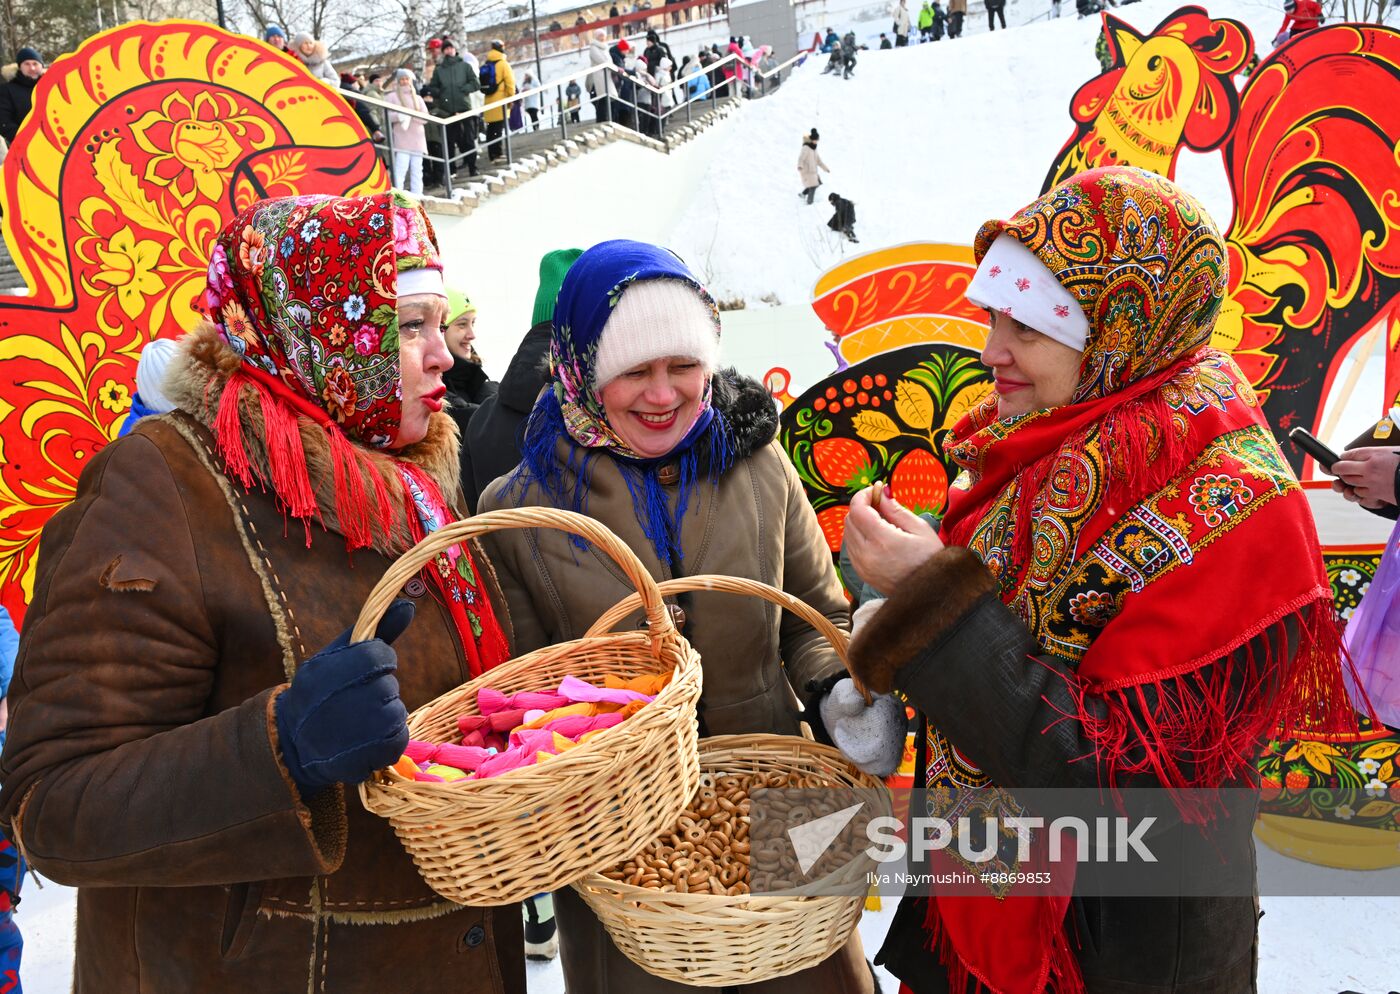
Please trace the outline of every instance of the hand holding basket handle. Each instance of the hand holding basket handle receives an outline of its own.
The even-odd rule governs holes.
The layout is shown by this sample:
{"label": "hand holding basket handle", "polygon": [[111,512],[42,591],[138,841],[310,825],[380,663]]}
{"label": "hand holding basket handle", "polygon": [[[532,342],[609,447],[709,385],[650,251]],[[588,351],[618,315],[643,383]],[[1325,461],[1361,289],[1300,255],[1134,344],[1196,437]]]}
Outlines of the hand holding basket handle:
{"label": "hand holding basket handle", "polygon": [[298,667],[289,687],[276,698],[274,712],[282,757],[304,799],[335,783],[355,784],[365,780],[375,771],[400,759],[409,739],[406,710],[401,700],[395,674],[397,659],[391,644],[407,627],[414,617],[413,602],[399,599],[383,615],[372,639],[351,643],[349,629]]}

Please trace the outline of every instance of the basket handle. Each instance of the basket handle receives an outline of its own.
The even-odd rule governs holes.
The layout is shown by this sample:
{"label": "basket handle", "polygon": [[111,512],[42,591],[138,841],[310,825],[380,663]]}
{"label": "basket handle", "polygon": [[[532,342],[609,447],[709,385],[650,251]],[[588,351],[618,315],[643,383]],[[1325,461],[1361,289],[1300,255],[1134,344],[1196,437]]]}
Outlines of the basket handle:
{"label": "basket handle", "polygon": [[353,628],[352,642],[371,638],[384,613],[398,596],[401,588],[441,551],[472,538],[498,531],[532,528],[551,528],[584,538],[607,553],[620,567],[638,592],[629,598],[629,604],[645,606],[648,630],[654,639],[676,632],[657,584],[640,560],[621,539],[595,519],[574,512],[550,508],[529,507],[492,511],[454,522],[432,533],[398,558],[370,592]]}
{"label": "basket handle", "polygon": [[[706,591],[755,596],[775,604],[795,614],[810,625],[829,642],[849,673],[848,647],[850,635],[838,628],[825,616],[804,601],[782,590],[761,582],[747,578],[709,574],[703,574],[664,580],[656,586],[662,597],[696,591]],[[644,602],[634,593],[606,611],[589,629],[584,637],[593,637],[606,634]],[[872,695],[852,672],[851,679],[869,705]]]}

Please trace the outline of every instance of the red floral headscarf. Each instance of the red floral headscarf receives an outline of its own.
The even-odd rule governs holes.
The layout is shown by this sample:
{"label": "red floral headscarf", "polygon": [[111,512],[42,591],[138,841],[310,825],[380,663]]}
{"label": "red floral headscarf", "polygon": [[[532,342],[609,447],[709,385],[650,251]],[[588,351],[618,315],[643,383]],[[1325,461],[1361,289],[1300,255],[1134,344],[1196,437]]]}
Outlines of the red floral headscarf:
{"label": "red floral headscarf", "polygon": [[261,201],[242,212],[220,232],[211,256],[204,302],[209,316],[250,368],[277,380],[306,403],[322,409],[346,435],[372,448],[384,449],[394,442],[400,419],[401,392],[396,305],[398,272],[418,268],[442,268],[431,223],[422,209],[393,192],[361,197],[308,196]]}
{"label": "red floral headscarf", "polygon": [[[233,219],[218,236],[211,258],[204,304],[209,317],[243,362],[224,385],[212,426],[227,473],[247,489],[258,483],[272,490],[288,514],[307,523],[323,517],[304,448],[308,421],[325,433],[332,464],[336,521],[349,549],[375,546],[399,552],[455,519],[435,481],[411,461],[370,452],[393,447],[400,427],[402,394],[397,305],[401,273],[442,269],[432,225],[421,208],[393,192],[363,197],[310,196],[260,201]],[[454,547],[439,554],[422,574],[452,617],[473,676],[505,660],[509,648],[468,548]],[[250,457],[245,435],[249,407],[259,412],[265,461]],[[386,457],[392,460],[393,473],[381,473]]]}

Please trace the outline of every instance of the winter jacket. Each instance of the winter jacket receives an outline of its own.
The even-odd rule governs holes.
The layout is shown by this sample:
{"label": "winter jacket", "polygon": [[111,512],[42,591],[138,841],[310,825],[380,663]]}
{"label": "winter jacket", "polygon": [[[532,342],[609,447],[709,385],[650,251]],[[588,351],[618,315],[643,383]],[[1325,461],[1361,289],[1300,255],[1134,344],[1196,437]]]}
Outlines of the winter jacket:
{"label": "winter jacket", "polygon": [[804,140],[797,166],[804,189],[820,185],[819,170],[829,172],[829,169],[821,158],[817,150],[817,146],[809,140]]}
{"label": "winter jacket", "polygon": [[467,506],[475,513],[479,495],[491,482],[513,470],[521,459],[519,439],[521,429],[547,379],[546,367],[550,341],[551,322],[545,320],[531,328],[516,351],[494,395],[484,398],[472,416],[464,434],[464,450],[470,453],[472,480],[463,482]]}
{"label": "winter jacket", "polygon": [[[746,576],[779,586],[845,627],[847,607],[819,526],[794,468],[776,442],[777,415],[767,390],[731,372],[715,375],[715,402],[734,430],[739,460],[717,483],[702,482],[681,527],[686,572]],[[751,732],[797,733],[799,716],[793,705],[794,691],[806,697],[806,687],[842,671],[841,663],[824,640],[802,622],[757,599],[694,592],[677,599],[687,616],[683,631],[703,658],[705,689],[699,708],[701,727],[708,734]],[[613,560],[595,549],[580,550],[561,532],[521,530],[493,534],[486,539],[516,626],[518,651],[579,637],[607,609],[633,591]],[[555,894],[566,988],[581,994],[679,992],[693,990],[648,975],[617,951],[601,926],[571,890]],[[623,538],[658,580],[670,575],[644,535],[618,464],[605,454],[591,461],[587,511]],[[821,965],[750,989],[768,994],[860,994],[874,990],[858,934]],[[536,485],[522,496],[502,477],[482,494],[480,510],[547,503]],[[635,611],[618,630],[637,628],[643,615]],[[561,440],[557,458],[568,461],[574,445]]]}
{"label": "winter jacket", "polygon": [[906,36],[910,33],[911,21],[910,14],[907,8],[904,4],[899,4],[894,11],[894,26],[896,34]]}
{"label": "winter jacket", "polygon": [[[965,549],[949,548],[918,568],[871,620],[852,647],[852,668],[878,687],[877,673],[894,673],[893,684],[953,745],[1001,786],[1100,789],[1109,777],[1091,758],[1096,753],[1080,722],[1063,719],[1079,712],[1072,669],[1063,659],[1042,653],[1023,622],[994,593],[995,581],[984,565]],[[1088,994],[1241,994],[1255,990],[1256,906],[1248,892],[1255,870],[1252,836],[1258,794],[1238,789],[1222,794],[1226,806],[1209,834],[1168,814],[1153,831],[1151,850],[1187,869],[1210,866],[1222,894],[1245,892],[1245,897],[1093,897],[1093,863],[1080,863],[1076,879],[1087,893],[1073,897],[1067,915]],[[949,984],[924,928],[926,900],[912,897],[903,900],[877,959],[916,994],[947,994]],[[1276,654],[1280,639],[1261,634],[1238,653]],[[1155,787],[1157,782],[1140,779],[1120,786]],[[921,744],[916,769],[927,763]],[[1296,627],[1288,639],[1296,647]]]}
{"label": "winter jacket", "polygon": [[487,97],[486,109],[483,114],[483,118],[487,123],[504,122],[505,108],[502,103],[517,93],[517,87],[512,68],[503,53],[494,49],[486,55],[487,61],[495,64],[495,72],[498,85],[496,91]]}
{"label": "winter jacket", "polygon": [[[480,363],[456,357],[453,366],[444,373],[443,380],[447,389],[448,411],[458,426],[460,439],[460,476],[463,492],[475,494],[472,465],[467,429],[470,421],[483,402],[497,394],[498,385],[490,380]],[[474,508],[475,501],[474,496],[468,503],[469,508]]]}
{"label": "winter jacket", "polygon": [[824,41],[821,49],[823,53],[829,53],[835,49],[840,43],[840,37],[834,32],[829,32]]}
{"label": "winter jacket", "polygon": [[[275,496],[256,487],[246,491],[223,472],[209,425],[236,356],[207,325],[165,382],[180,411],[143,420],[130,435],[104,447],[81,474],[75,499],[47,523],[10,702],[9,739],[0,762],[0,816],[22,840],[32,865],[46,877],[77,888],[75,994],[242,994],[249,991],[380,992],[391,975],[396,989],[424,993],[524,994],[523,943],[519,908],[459,908],[429,890],[387,822],[365,810],[352,789],[328,788],[304,803],[281,758],[272,707],[298,665],[352,625],[371,588],[407,543],[401,530],[351,554],[337,529],[329,444],[318,430],[303,435],[324,518],[308,529],[288,521]],[[417,617],[396,643],[402,700],[412,710],[467,680],[467,665],[450,616],[413,580],[403,590],[417,605]],[[404,454],[455,496],[456,442],[450,417],[435,414],[427,439]],[[262,428],[247,408],[249,457],[260,460]],[[484,557],[477,561],[498,604],[499,595]],[[398,472],[386,458],[375,471]],[[133,527],[133,507],[148,527]]]}
{"label": "winter jacket", "polygon": [[[0,698],[6,695],[12,679],[19,643],[19,634],[7,609],[0,605]],[[2,736],[4,730],[0,730]]]}
{"label": "winter jacket", "polygon": [[[599,68],[597,72],[591,73],[588,78],[590,91],[593,99],[616,96],[616,81],[612,72],[605,68]],[[595,39],[588,44],[589,66],[602,67],[612,65],[613,61],[605,44]]]}
{"label": "winter jacket", "polygon": [[1320,26],[1324,15],[1319,0],[1285,0],[1285,17],[1277,35],[1289,31],[1288,38]]}
{"label": "winter jacket", "polygon": [[0,135],[9,145],[14,142],[18,128],[32,109],[33,92],[37,82],[17,71],[14,78],[0,86]]}
{"label": "winter jacket", "polygon": [[844,232],[853,227],[856,220],[854,205],[850,200],[837,196],[833,203],[834,209],[833,215],[828,222],[828,227],[835,231]]}
{"label": "winter jacket", "polygon": [[934,20],[934,11],[925,3],[918,14],[918,26],[921,31],[927,30],[932,27]]}
{"label": "winter jacket", "polygon": [[671,60],[672,64],[676,63],[669,45],[664,42],[657,40],[648,44],[643,52],[643,56],[649,69],[654,73],[660,65],[663,58]]}
{"label": "winter jacket", "polygon": [[480,90],[480,84],[476,73],[467,61],[456,54],[442,58],[427,87],[428,93],[433,97],[432,110],[436,116],[450,117],[471,109],[471,94]]}
{"label": "winter jacket", "polygon": [[967,8],[967,0],[948,0],[948,11],[950,15],[956,13],[966,14]]}
{"label": "winter jacket", "polygon": [[[395,151],[424,153],[428,151],[426,136],[426,123],[420,118],[416,118],[407,114],[390,112],[393,144]],[[386,102],[422,113],[428,113],[428,108],[424,100],[411,87],[406,90],[396,86],[385,97]]]}
{"label": "winter jacket", "polygon": [[[537,92],[532,95],[522,98],[521,103],[525,110],[533,109],[538,110],[540,107],[540,94]],[[541,84],[528,75],[521,85],[521,92],[526,92],[537,89]]]}
{"label": "winter jacket", "polygon": [[340,81],[339,73],[335,70],[329,58],[327,46],[323,41],[315,40],[315,47],[311,56],[302,56],[298,50],[296,54],[307,70],[312,76],[325,81],[338,89]]}

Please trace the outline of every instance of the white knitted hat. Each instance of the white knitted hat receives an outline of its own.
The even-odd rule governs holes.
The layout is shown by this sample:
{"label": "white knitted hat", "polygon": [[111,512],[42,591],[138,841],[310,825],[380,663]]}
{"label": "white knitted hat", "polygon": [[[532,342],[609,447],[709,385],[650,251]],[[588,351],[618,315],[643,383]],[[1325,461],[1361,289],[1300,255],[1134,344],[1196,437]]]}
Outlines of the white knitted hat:
{"label": "white knitted hat", "polygon": [[1087,317],[1076,301],[1041,260],[1015,237],[1003,232],[991,243],[965,293],[966,299],[974,305],[999,312],[1054,340],[1081,352],[1085,349],[1090,329]]}
{"label": "white knitted hat", "polygon": [[135,377],[137,393],[146,407],[158,414],[172,410],[175,405],[165,394],[163,386],[170,363],[179,350],[176,342],[169,339],[156,339],[148,344],[142,351],[138,361]]}
{"label": "white knitted hat", "polygon": [[599,338],[594,367],[594,388],[600,389],[629,369],[664,357],[683,357],[696,359],[708,373],[717,367],[719,332],[711,310],[694,286],[676,279],[655,279],[634,283],[626,287],[608,319]]}

